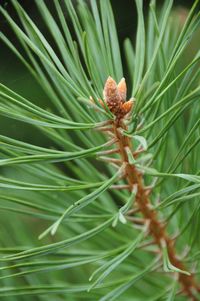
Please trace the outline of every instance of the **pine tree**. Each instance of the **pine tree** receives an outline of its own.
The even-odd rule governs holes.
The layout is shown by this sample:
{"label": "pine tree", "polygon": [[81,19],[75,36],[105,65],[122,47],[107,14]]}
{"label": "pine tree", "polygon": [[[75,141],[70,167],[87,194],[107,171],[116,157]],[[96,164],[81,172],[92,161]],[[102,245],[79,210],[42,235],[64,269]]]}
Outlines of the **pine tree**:
{"label": "pine tree", "polygon": [[[198,262],[200,258],[199,221],[200,170],[199,155],[200,93],[199,48],[194,54],[190,54],[192,40],[198,32],[200,22],[199,1],[195,1],[182,27],[173,8],[173,0],[166,0],[160,10],[154,0],[150,4],[148,15],[144,17],[142,0],[135,0],[138,19],[135,43],[128,38],[120,45],[110,0],[79,1],[75,4],[70,0],[52,0],[54,14],[43,0],[35,0],[36,8],[48,31],[45,35],[17,0],[10,0],[18,17],[13,19],[4,6],[0,7],[1,15],[13,31],[20,45],[13,42],[1,31],[0,38],[24,65],[45,93],[47,101],[39,105],[37,100],[20,95],[4,84],[0,84],[0,114],[16,124],[17,130],[21,125],[28,128],[29,140],[19,140],[5,134],[0,135],[1,169],[0,185],[1,237],[0,298],[11,300],[73,301],[84,300],[110,301],[115,300],[152,300],[200,300],[200,283]],[[32,132],[37,132],[39,144],[32,142]],[[42,140],[49,141],[45,146]]]}

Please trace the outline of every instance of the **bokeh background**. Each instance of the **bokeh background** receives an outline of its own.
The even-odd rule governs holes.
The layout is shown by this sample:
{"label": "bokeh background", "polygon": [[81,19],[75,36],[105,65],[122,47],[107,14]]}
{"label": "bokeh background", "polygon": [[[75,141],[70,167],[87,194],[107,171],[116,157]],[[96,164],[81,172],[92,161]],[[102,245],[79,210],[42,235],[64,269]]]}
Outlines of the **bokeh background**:
{"label": "bokeh background", "polygon": [[[43,90],[29,73],[29,72],[8,48],[0,40],[0,81],[10,88],[26,97],[35,103],[45,107],[49,106],[48,99]],[[116,22],[121,46],[123,45],[123,41],[127,36],[132,38],[134,40],[136,30],[137,22],[136,8],[133,0],[111,0]],[[29,126],[22,123],[0,116],[0,134],[8,135],[8,136],[29,142],[36,143],[37,145],[48,146],[48,139],[42,136],[42,140],[37,134],[33,127],[29,128]],[[39,0],[19,0],[20,4],[24,7],[33,20],[36,22],[40,29],[51,43],[51,37],[47,31],[45,26],[40,17],[40,15],[34,2]],[[180,20],[180,23],[185,21],[184,20],[187,15],[188,10],[194,2],[190,0],[174,0],[174,12]],[[19,44],[13,33],[10,29],[5,19],[0,14],[0,30],[4,32],[15,45]],[[11,17],[17,20],[17,17],[11,0],[1,0],[0,3],[9,13]],[[54,8],[53,1],[47,0],[46,3],[53,15],[54,13]],[[148,0],[144,0],[144,10],[146,13],[150,2]],[[157,1],[157,6],[162,5],[163,0]],[[187,54],[192,56],[192,47],[191,52]]]}

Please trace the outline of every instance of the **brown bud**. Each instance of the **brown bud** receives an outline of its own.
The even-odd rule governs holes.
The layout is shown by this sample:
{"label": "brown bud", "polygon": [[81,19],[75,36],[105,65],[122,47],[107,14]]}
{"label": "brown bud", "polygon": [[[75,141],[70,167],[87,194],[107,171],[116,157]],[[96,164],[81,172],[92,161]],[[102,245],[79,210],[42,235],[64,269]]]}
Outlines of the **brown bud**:
{"label": "brown bud", "polygon": [[115,114],[118,110],[120,106],[121,101],[120,98],[118,91],[118,88],[116,82],[109,76],[105,84],[104,91],[103,90],[104,98],[104,99],[106,103],[111,111],[111,112]]}
{"label": "brown bud", "polygon": [[134,99],[130,99],[130,100],[122,104],[121,109],[122,113],[124,116],[130,112],[133,106],[134,101],[132,100]]}
{"label": "brown bud", "polygon": [[131,99],[127,102],[126,103],[126,98],[127,90],[126,83],[124,78],[121,79],[118,85],[116,83],[113,78],[109,76],[105,84],[104,91],[103,89],[104,99],[108,107],[112,113],[116,116],[116,120],[120,121],[123,118],[130,112],[133,106],[133,99]]}
{"label": "brown bud", "polygon": [[118,92],[122,102],[125,102],[126,100],[127,88],[125,80],[125,78],[122,78],[118,84]]}

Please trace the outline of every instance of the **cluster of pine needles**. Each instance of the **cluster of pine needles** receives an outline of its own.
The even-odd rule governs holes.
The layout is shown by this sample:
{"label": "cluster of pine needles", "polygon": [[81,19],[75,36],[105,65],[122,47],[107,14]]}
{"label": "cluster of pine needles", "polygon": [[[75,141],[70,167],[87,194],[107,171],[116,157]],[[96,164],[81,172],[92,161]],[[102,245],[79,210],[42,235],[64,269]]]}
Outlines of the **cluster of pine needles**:
{"label": "cluster of pine needles", "polygon": [[[40,22],[34,21],[17,0],[10,0],[10,4],[16,13],[12,18],[6,7],[0,5],[0,15],[14,34],[16,43],[1,30],[0,39],[25,67],[43,91],[46,99],[40,106],[37,99],[33,99],[31,91],[29,97],[10,89],[6,83],[0,84],[0,114],[18,128],[25,127],[30,135],[19,140],[13,135],[0,134],[0,222],[1,226],[0,267],[0,298],[9,300],[52,301],[70,300],[129,301],[169,301],[200,300],[199,234],[200,226],[200,145],[200,51],[196,43],[200,30],[199,0],[194,1],[190,10],[183,14],[175,8],[172,0],[167,0],[158,8],[155,0],[151,0],[148,12],[144,15],[143,0],[135,0],[133,7],[137,12],[137,28],[134,42],[127,36],[122,46],[119,42],[113,11],[109,0],[74,1],[70,0],[52,0],[51,10],[47,1],[34,0],[35,7]],[[32,132],[37,134],[38,145],[32,141]]]}

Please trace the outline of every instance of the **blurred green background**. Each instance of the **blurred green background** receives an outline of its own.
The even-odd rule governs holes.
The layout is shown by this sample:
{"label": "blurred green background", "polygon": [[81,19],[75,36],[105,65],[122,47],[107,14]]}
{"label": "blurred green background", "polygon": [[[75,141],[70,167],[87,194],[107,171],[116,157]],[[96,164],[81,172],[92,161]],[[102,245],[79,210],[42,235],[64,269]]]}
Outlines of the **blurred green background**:
{"label": "blurred green background", "polygon": [[[45,93],[28,71],[10,50],[0,40],[0,81],[7,86],[35,103],[48,108],[50,104]],[[137,23],[136,14],[136,9],[133,0],[111,0],[114,12],[121,46],[124,39],[128,36],[134,38]],[[29,126],[19,122],[1,116],[0,123],[0,134],[7,135],[11,137],[42,145],[48,145],[48,139],[43,137],[38,137],[38,133],[33,126]],[[44,24],[41,20],[40,15],[33,0],[21,0],[20,3],[26,10],[33,20],[36,22],[40,29],[51,43],[51,38]],[[194,1],[176,0],[174,2],[176,12],[182,23],[187,14],[187,11]],[[19,44],[4,18],[0,15],[0,27],[3,32],[15,45]],[[11,2],[3,0],[1,4],[9,13],[11,17],[17,20],[17,16]],[[52,14],[54,14],[53,1],[48,0],[46,2]],[[144,9],[146,12],[149,5],[149,1],[144,1]],[[158,5],[162,5],[163,1],[157,1]]]}

